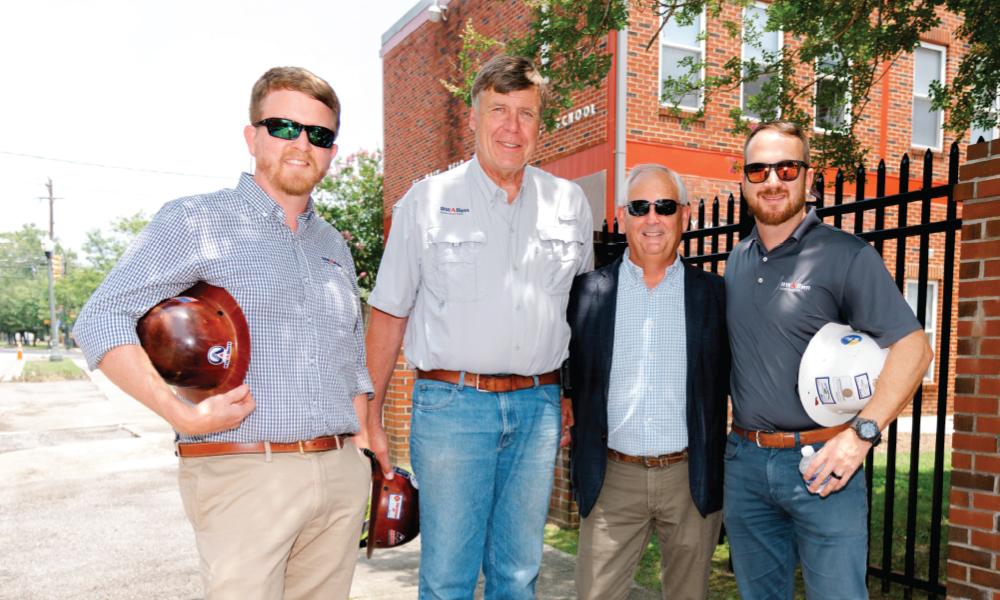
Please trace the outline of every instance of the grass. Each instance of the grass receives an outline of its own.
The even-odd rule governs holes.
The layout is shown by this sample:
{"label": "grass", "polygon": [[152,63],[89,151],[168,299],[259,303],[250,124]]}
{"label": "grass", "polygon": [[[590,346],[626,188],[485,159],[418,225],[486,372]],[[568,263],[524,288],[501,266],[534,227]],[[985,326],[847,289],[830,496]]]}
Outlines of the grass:
{"label": "grass", "polygon": [[86,380],[87,376],[73,361],[64,359],[60,361],[52,362],[48,360],[34,360],[26,362],[22,374],[14,381],[21,382],[42,382],[76,380]]}
{"label": "grass", "polygon": [[[917,509],[915,556],[915,575],[923,579],[928,577],[930,525],[934,456],[932,452],[920,453],[918,472]],[[902,574],[905,554],[906,510],[909,475],[909,453],[900,447],[896,462],[895,489],[892,544],[892,569]],[[869,564],[881,566],[883,510],[885,499],[886,454],[876,454],[873,468],[872,521]],[[740,598],[733,573],[729,569],[729,551],[728,542],[718,545],[713,555],[708,598],[712,600],[734,600]],[[655,534],[636,568],[635,581],[641,586],[656,591],[660,591],[659,570],[660,553]],[[545,533],[545,544],[576,556],[579,531],[547,525]],[[944,501],[941,532],[941,551],[939,581],[945,580],[948,497],[951,464],[949,452],[944,460]],[[883,594],[881,579],[869,578],[869,591],[872,599],[903,598],[904,587],[894,584]],[[806,598],[801,575],[796,573],[796,598]],[[914,592],[915,597],[925,597],[924,592]]]}

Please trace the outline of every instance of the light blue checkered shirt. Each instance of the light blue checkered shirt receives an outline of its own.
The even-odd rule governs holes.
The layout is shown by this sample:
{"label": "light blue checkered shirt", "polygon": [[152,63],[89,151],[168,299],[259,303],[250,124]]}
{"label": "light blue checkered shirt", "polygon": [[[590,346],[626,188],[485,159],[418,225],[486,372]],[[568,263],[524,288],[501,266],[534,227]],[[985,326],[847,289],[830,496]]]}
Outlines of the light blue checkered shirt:
{"label": "light blue checkered shirt", "polygon": [[686,418],[686,332],[684,298],[684,266],[678,256],[655,288],[648,290],[643,279],[642,269],[632,262],[627,249],[619,271],[613,352],[608,401],[608,447],[632,456],[655,456],[681,451],[688,446]]}
{"label": "light blue checkered shirt", "polygon": [[179,441],[291,442],[332,434],[356,432],[359,426],[352,402],[353,396],[373,391],[365,365],[362,321],[353,261],[343,236],[314,212],[311,199],[305,212],[298,216],[296,233],[287,226],[283,209],[257,186],[251,175],[243,173],[236,188],[204,195],[178,199],[165,204],[135,241],[82,310],[73,334],[94,369],[108,350],[119,345],[139,343],[135,328],[138,319],[156,304],[201,280],[226,289],[235,298],[248,320],[251,342],[251,363],[245,380],[256,400],[256,408],[236,429],[204,436],[182,436]]}

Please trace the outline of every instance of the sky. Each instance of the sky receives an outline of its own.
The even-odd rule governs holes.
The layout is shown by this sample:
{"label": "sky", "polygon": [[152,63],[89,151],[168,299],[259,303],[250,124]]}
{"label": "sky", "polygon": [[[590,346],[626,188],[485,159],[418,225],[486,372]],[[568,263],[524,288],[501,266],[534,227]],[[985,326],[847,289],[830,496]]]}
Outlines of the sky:
{"label": "sky", "polygon": [[[271,66],[292,65],[306,67],[331,83],[342,103],[342,125],[338,142],[341,157],[361,149],[373,150],[382,146],[382,65],[379,55],[381,36],[419,0],[385,0],[354,2],[339,0],[173,0],[169,2],[145,0],[32,0],[5,4],[0,49],[0,72],[3,80],[0,107],[0,232],[19,230],[27,222],[47,230],[49,220],[46,181],[51,177],[55,197],[55,237],[62,245],[79,250],[89,229],[108,229],[114,219],[143,211],[150,216],[169,199],[234,186],[240,173],[253,168],[241,131],[246,124],[250,90],[256,79]],[[105,168],[62,161],[124,167]]]}

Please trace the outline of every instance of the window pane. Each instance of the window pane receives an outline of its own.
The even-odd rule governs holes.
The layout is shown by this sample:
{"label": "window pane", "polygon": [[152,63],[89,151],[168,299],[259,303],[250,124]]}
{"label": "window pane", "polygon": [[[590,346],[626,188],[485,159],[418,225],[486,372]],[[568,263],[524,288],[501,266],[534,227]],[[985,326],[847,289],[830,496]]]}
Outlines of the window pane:
{"label": "window pane", "polygon": [[977,143],[980,137],[982,137],[984,141],[991,141],[995,138],[993,129],[982,129],[972,126],[970,133],[969,143]]}
{"label": "window pane", "polygon": [[743,88],[743,105],[742,107],[745,115],[755,119],[760,119],[761,115],[756,112],[748,109],[748,102],[750,98],[758,94],[765,83],[771,79],[771,76],[767,75],[768,76],[762,76],[751,82],[744,83]]}
{"label": "window pane", "polygon": [[[661,58],[661,81],[669,77],[680,77],[684,75],[688,72],[688,67],[680,65],[680,61],[687,57],[691,57],[697,63],[700,59],[700,53],[663,46]],[[694,91],[683,96],[679,104],[681,106],[697,109],[700,101],[700,91]],[[694,80],[700,84],[700,71],[696,71],[694,75]]]}
{"label": "window pane", "polygon": [[673,19],[667,22],[662,31],[662,42],[667,43],[695,47],[701,46],[697,38],[701,28],[701,15],[698,15],[693,21],[691,25],[685,26],[681,26]]}
{"label": "window pane", "polygon": [[846,93],[837,89],[837,85],[831,79],[817,81],[816,104],[816,126],[825,129],[835,129],[845,124],[846,118]]}
{"label": "window pane", "polygon": [[930,111],[930,100],[918,97],[914,97],[913,102],[913,137],[912,141],[914,145],[933,147],[937,147],[939,141],[937,136],[940,129],[941,111]]}
{"label": "window pane", "polygon": [[942,52],[922,47],[918,47],[915,51],[914,82],[914,94],[928,96],[930,91],[930,82],[940,80]]}

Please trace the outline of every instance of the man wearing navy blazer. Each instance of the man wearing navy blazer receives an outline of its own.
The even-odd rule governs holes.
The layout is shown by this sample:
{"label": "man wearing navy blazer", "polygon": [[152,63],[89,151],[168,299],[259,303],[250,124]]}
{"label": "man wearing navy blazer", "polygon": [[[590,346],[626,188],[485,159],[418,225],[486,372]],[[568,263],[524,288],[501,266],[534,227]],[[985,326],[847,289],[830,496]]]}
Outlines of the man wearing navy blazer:
{"label": "man wearing navy blazer", "polygon": [[690,213],[683,182],[671,169],[658,165],[635,166],[628,177],[628,201],[616,210],[629,244],[624,256],[609,265],[575,278],[567,316],[571,329],[568,394],[572,399],[575,421],[572,431],[571,479],[582,519],[576,577],[579,598],[626,598],[636,566],[654,530],[660,542],[663,598],[705,598],[712,555],[720,530],[730,362],[723,279],[684,262],[677,250]]}

